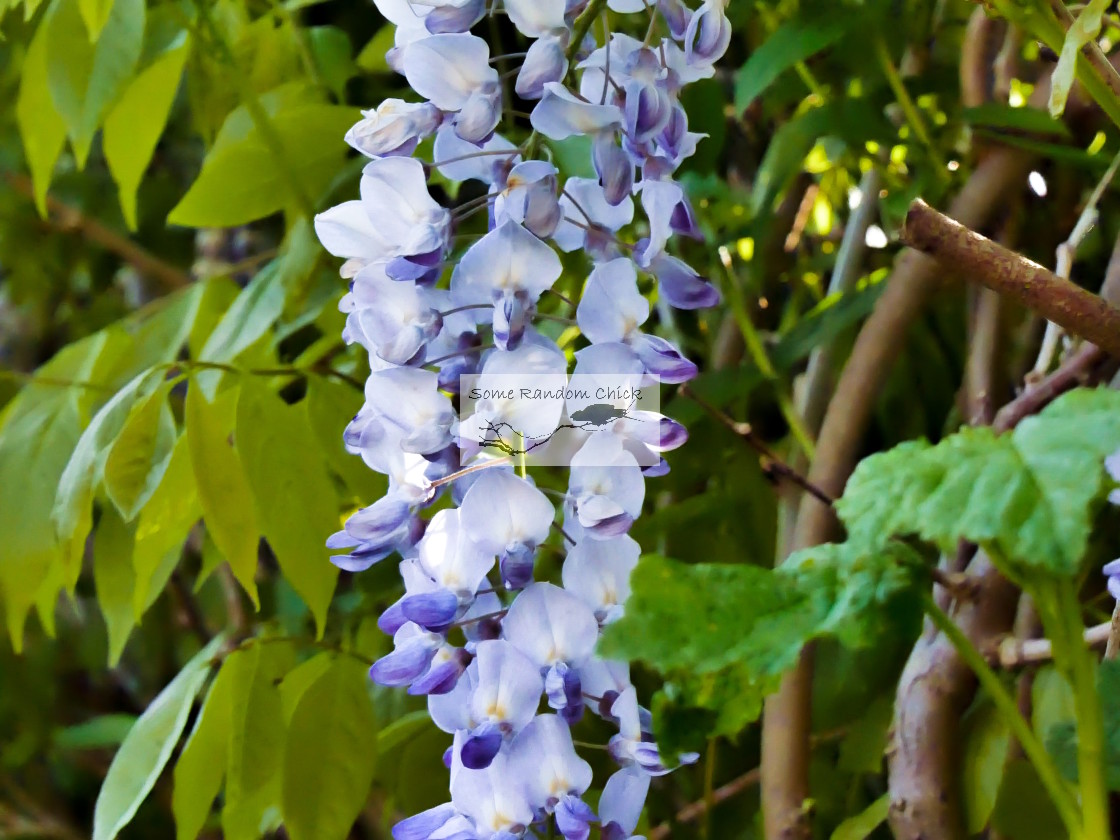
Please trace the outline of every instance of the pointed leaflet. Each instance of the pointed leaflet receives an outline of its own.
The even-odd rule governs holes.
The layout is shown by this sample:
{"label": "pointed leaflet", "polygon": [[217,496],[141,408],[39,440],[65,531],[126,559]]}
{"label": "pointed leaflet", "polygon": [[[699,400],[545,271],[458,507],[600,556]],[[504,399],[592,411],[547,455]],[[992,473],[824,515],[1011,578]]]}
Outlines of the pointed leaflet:
{"label": "pointed leaflet", "polygon": [[67,126],[56,109],[51,98],[48,80],[47,49],[47,25],[43,24],[38,27],[28,47],[20,74],[20,85],[16,108],[16,115],[27,161],[31,172],[36,205],[41,215],[46,216],[46,195],[56,163],[65,143]]}
{"label": "pointed leaflet", "polygon": [[345,837],[362,809],[372,784],[377,753],[377,727],[367,686],[368,678],[363,664],[346,656],[338,656],[302,695],[293,713],[284,757],[282,806],[285,825],[292,840],[322,840]]}
{"label": "pointed leaflet", "polygon": [[192,705],[207,676],[211,659],[225,641],[224,636],[218,636],[193,657],[169,685],[157,696],[131,729],[114,758],[103,783],[95,806],[93,840],[112,840],[131,819],[151,789],[170,756],[186,723]]}
{"label": "pointed leaflet", "polygon": [[160,593],[160,588],[157,573],[165,564],[170,553],[177,560],[192,527],[203,516],[193,475],[188,439],[184,433],[176,443],[158,487],[141,511],[136,527],[135,546],[132,559],[135,576],[134,602],[133,607],[137,616],[141,616]]}
{"label": "pointed leaflet", "polygon": [[166,400],[173,383],[168,381],[163,383],[147,398],[134,404],[117,437],[109,446],[105,458],[103,477],[105,491],[125,521],[132,521],[151,497],[163,476],[176,441],[177,433],[174,417]]}
{"label": "pointed leaflet", "polygon": [[218,395],[213,402],[207,400],[196,379],[189,384],[184,410],[187,437],[198,497],[208,531],[229,564],[234,575],[249,595],[255,606],[259,608],[255,580],[260,532],[245,471],[231,440],[240,389],[232,388]]}
{"label": "pointed leaflet", "polygon": [[257,518],[287,580],[309,607],[321,637],[329,608],[339,570],[329,562],[324,541],[338,526],[339,509],[336,492],[303,411],[299,406],[290,406],[260,383],[246,376],[237,409],[237,449],[248,477]]}
{"label": "pointed leaflet", "polygon": [[1037,416],[1025,419],[1012,433],[998,436],[989,429],[965,429],[934,446],[916,441],[864,460],[854,473],[837,508],[848,529],[850,541],[882,545],[894,535],[916,534],[950,552],[961,537],[988,547],[1017,564],[1063,575],[1076,575],[1088,542],[1094,509],[1105,489],[1104,457],[1120,448],[1120,391],[1079,389],[1062,396]]}
{"label": "pointed leaflet", "polygon": [[307,392],[302,404],[321,451],[334,472],[342,478],[351,494],[362,503],[368,504],[384,495],[388,486],[384,476],[368,468],[362,460],[346,450],[340,433],[363,405],[363,393],[351,385],[321,377],[309,377]]}
{"label": "pointed leaflet", "polygon": [[168,217],[169,224],[197,227],[226,227],[239,225],[268,216],[293,204],[291,181],[295,180],[314,202],[336,175],[346,152],[336,141],[360,118],[359,111],[348,107],[313,103],[300,105],[276,114],[272,120],[274,130],[284,150],[285,160],[278,160],[272,149],[255,127],[240,141],[215,146],[205,160],[199,177]]}
{"label": "pointed leaflet", "polygon": [[132,76],[142,50],[145,21],[145,0],[114,0],[108,20],[96,43],[92,43],[77,0],[59,0],[47,20],[47,58],[49,87],[54,104],[66,124],[79,169],[84,167],[96,131],[105,115],[117,100]]}
{"label": "pointed leaflet", "polygon": [[174,767],[174,782],[172,798],[172,811],[175,819],[177,840],[195,840],[204,825],[223,782],[228,756],[232,711],[235,700],[233,693],[233,669],[222,667],[215,678],[204,702],[195,725]]}
{"label": "pointed leaflet", "polygon": [[222,814],[222,830],[230,840],[245,837],[257,838],[260,833],[258,828],[266,811],[280,805],[280,773],[286,730],[283,717],[279,685],[294,663],[294,651],[291,645],[283,642],[267,643],[257,641],[230,656],[223,668],[231,669],[231,696],[233,700],[229,733],[225,803]]}
{"label": "pointed leaflet", "polygon": [[[60,564],[62,556],[50,516],[60,478],[88,419],[88,407],[97,392],[77,387],[33,383],[24,388],[0,414],[0,534],[0,592],[12,644],[17,652],[21,651],[24,620],[52,566]],[[89,378],[107,344],[107,336],[101,332],[65,348],[37,372],[41,380],[83,381]]]}
{"label": "pointed leaflet", "polygon": [[845,20],[806,15],[785,22],[766,38],[759,47],[751,53],[747,61],[738,72],[735,83],[735,112],[742,115],[756,98],[764,92],[784,71],[809,58],[838,40],[855,19],[849,16],[846,27]]}
{"label": "pointed leaflet", "polygon": [[103,149],[110,170],[118,186],[121,207],[129,229],[137,230],[137,191],[167,121],[190,49],[187,33],[183,32],[164,53],[133,79],[106,118],[103,133]]}
{"label": "pointed leaflet", "polygon": [[133,609],[134,574],[132,560],[135,531],[110,507],[102,512],[94,537],[93,554],[94,581],[98,602],[106,624],[109,640],[108,665],[115,668],[139,616]]}

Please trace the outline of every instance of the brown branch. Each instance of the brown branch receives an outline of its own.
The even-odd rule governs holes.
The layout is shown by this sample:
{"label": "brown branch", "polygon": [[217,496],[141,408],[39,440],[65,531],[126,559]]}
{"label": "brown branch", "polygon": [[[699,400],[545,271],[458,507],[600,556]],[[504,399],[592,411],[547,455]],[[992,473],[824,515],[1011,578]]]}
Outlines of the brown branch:
{"label": "brown branch", "polygon": [[760,456],[760,464],[764,473],[777,479],[788,481],[830,507],[836,500],[784,461],[766,444],[757,437],[750,423],[735,420],[717,407],[703,399],[686,385],[682,385],[677,389],[680,395],[695,402],[711,416],[727,428]]}
{"label": "brown branch", "polygon": [[[77,233],[90,242],[116,255],[129,264],[140,274],[154,281],[166,292],[188,286],[192,281],[189,274],[154,255],[129,238],[115,231],[96,219],[88,217],[76,208],[49,195],[46,199],[47,207],[53,218],[53,225],[60,231]],[[9,173],[6,177],[14,189],[29,198],[34,198],[35,193],[30,179],[19,173]]]}
{"label": "brown branch", "polygon": [[971,281],[978,282],[1004,296],[1012,298],[1070,332],[1092,342],[1114,356],[1120,357],[1120,310],[1043,267],[975,232],[930,207],[919,198],[910,205],[900,237],[904,243],[934,257],[945,266],[949,266]]}
{"label": "brown branch", "polygon": [[[817,444],[817,455],[807,478],[833,498],[840,495],[856,461],[879,394],[913,324],[938,288],[944,273],[935,261],[913,250],[901,253],[887,286],[857,338],[825,416]],[[812,671],[812,648],[807,648],[795,670],[786,676],[778,692],[767,699],[763,725],[762,787],[766,840],[799,840],[810,835],[805,803],[809,800],[808,780]],[[1004,205],[1008,196],[1023,183],[1031,165],[1031,156],[1021,151],[997,148],[979,164],[951,206],[950,214],[969,227],[983,228]],[[796,550],[827,542],[835,534],[836,522],[831,509],[813,498],[802,500],[792,547]]]}

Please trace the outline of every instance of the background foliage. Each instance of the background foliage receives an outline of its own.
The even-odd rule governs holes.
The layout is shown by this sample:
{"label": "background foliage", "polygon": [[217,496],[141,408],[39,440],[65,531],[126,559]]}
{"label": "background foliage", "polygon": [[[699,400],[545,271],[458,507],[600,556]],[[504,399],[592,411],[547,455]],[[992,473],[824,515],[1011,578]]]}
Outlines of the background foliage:
{"label": "background foliage", "polygon": [[[0,608],[10,643],[0,648],[0,837],[256,837],[282,830],[292,838],[386,837],[394,820],[444,800],[437,762],[448,743],[413,697],[369,685],[365,666],[389,648],[374,619],[398,595],[396,571],[386,563],[354,578],[329,565],[323,541],[353,509],[382,495],[381,479],[343,451],[340,431],[361,404],[365,360],[340,342],[342,281],[310,231],[311,214],[356,193],[361,164],[340,140],[363,108],[408,91],[383,59],[393,36],[367,0],[0,0],[0,459]],[[761,703],[807,642],[817,644],[811,777],[816,835],[850,839],[888,832],[884,751],[898,677],[919,632],[933,546],[950,552],[965,537],[999,554],[1014,577],[1076,574],[1120,550],[1116,513],[1104,509],[1103,457],[1120,447],[1120,403],[1115,392],[1071,395],[1007,436],[967,429],[966,358],[979,330],[992,334],[991,403],[1007,401],[1036,357],[1041,322],[1012,306],[978,328],[976,292],[947,281],[899,351],[861,450],[867,456],[838,505],[849,540],[803,552],[773,573],[790,503],[770,464],[696,401],[666,392],[667,411],[691,431],[633,534],[649,553],[636,574],[631,612],[606,638],[607,651],[643,662],[635,676],[652,702],[667,749],[702,749],[700,765],[660,780],[646,821],[679,837],[760,837],[757,767]],[[997,148],[1021,149],[1025,164],[985,231],[1048,265],[1120,145],[1117,127],[1076,88],[1062,121],[1025,103],[1057,57],[1036,41],[978,22],[966,1],[732,2],[736,37],[717,77],[691,86],[686,97],[692,129],[708,133],[685,177],[708,241],[688,246],[688,261],[722,288],[724,305],[696,316],[659,309],[661,325],[705,371],[691,389],[797,465],[806,453],[788,424],[808,359],[819,347],[830,379],[881,292],[895,256],[894,235],[912,198],[944,204]],[[962,719],[959,790],[969,831],[1024,839],[1061,837],[1063,828],[1031,765],[1008,750],[1008,726],[981,694]],[[1065,676],[1046,665],[1026,687],[1034,725],[1067,778],[1077,774],[1072,692]],[[1106,191],[1099,223],[1079,249],[1075,280],[1097,291],[1120,223],[1120,201]],[[1094,578],[1081,593],[1088,624],[1106,619],[1110,606]],[[556,144],[550,151],[568,175],[587,151]],[[1116,746],[1116,694],[1104,690],[1108,744]],[[515,34],[498,16],[490,38],[512,52]],[[846,291],[828,292],[838,271],[851,274]],[[872,218],[852,221],[861,199]]]}

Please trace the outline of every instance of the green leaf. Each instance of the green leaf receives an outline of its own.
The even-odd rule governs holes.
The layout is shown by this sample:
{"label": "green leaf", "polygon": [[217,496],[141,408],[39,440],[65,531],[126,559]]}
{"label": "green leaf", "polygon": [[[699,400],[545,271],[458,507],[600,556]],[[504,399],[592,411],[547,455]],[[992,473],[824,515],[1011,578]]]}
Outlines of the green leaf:
{"label": "green leaf", "polygon": [[981,702],[969,712],[964,722],[964,753],[962,758],[961,793],[966,826],[970,836],[982,832],[987,826],[994,810],[1005,767],[1010,736],[1008,728],[1002,716],[991,702]]}
{"label": "green leaf", "polygon": [[740,663],[755,682],[780,674],[794,664],[804,643],[830,635],[851,648],[872,644],[880,628],[877,612],[892,599],[915,588],[912,553],[900,544],[870,551],[848,544],[819,546],[796,553],[777,571],[748,565],[684,564],[653,555],[643,558],[632,576],[632,594],[622,619],[606,627],[598,648],[608,658],[640,659],[661,670],[681,669],[696,675],[712,673]]}
{"label": "green leaf", "polygon": [[399,751],[404,745],[423,732],[430,730],[433,726],[430,716],[426,710],[419,710],[404,715],[377,732],[376,751],[379,758],[385,758]]}
{"label": "green leaf", "polygon": [[388,485],[385,477],[369,468],[362,459],[347,451],[343,443],[343,430],[362,406],[364,399],[363,394],[351,385],[322,377],[309,377],[307,394],[302,403],[320,450],[333,470],[343,479],[354,497],[364,504],[369,504],[385,494]]}
{"label": "green leaf", "polygon": [[112,840],[131,819],[151,789],[171,755],[185,725],[195,698],[205,682],[211,659],[226,639],[220,635],[193,657],[169,685],[156,697],[131,729],[114,758],[103,783],[95,806],[93,840]]}
{"label": "green leaf", "polygon": [[991,820],[992,830],[1011,840],[1055,840],[1069,836],[1047,790],[1040,781],[1032,765],[1025,759],[1017,759],[1007,766]]}
{"label": "green leaf", "polygon": [[280,688],[282,708],[285,720],[290,722],[298,704],[306,691],[314,683],[331,667],[336,655],[332,653],[321,653],[302,663],[285,676]]}
{"label": "green leaf", "polygon": [[391,69],[387,63],[386,56],[389,51],[394,45],[396,27],[386,22],[375,34],[360,52],[355,61],[359,68],[368,73],[390,73]]}
{"label": "green leaf", "polygon": [[225,557],[234,575],[251,598],[255,607],[260,608],[255,579],[260,531],[245,470],[231,441],[240,391],[237,387],[223,392],[212,402],[207,400],[197,381],[192,381],[188,389],[184,410],[186,434],[199,502],[207,528],[216,545]]}
{"label": "green leaf", "polygon": [[168,118],[190,50],[189,38],[185,32],[176,39],[171,47],[133,79],[106,118],[103,133],[103,150],[110,170],[118,186],[121,206],[126,221],[131,231],[137,228],[137,192]]}
{"label": "green leaf", "polygon": [[295,179],[314,201],[332,181],[345,156],[345,145],[339,139],[361,116],[356,110],[348,107],[319,104],[306,104],[277,114],[273,120],[273,127],[285,151],[285,161],[278,161],[258,129],[254,128],[239,142],[225,143],[215,147],[205,161],[199,177],[167,218],[170,224],[192,227],[228,227],[244,224],[272,214],[291,204],[290,179]]}
{"label": "green leaf", "polygon": [[1064,123],[1041,109],[1028,106],[1017,107],[992,102],[964,109],[960,114],[964,122],[976,128],[1013,131],[1044,135],[1054,135],[1064,138],[1071,138],[1071,133]]}
{"label": "green leaf", "polygon": [[135,580],[133,610],[140,617],[160,593],[164,581],[159,580],[159,572],[165,565],[169,556],[177,560],[192,527],[203,516],[194,477],[188,438],[185,434],[180,436],[173,449],[159,484],[140,513],[136,528],[133,561]]}
{"label": "green leaf", "polygon": [[[1097,669],[1097,688],[1104,715],[1104,753],[1107,782],[1110,791],[1120,791],[1120,663],[1116,660],[1103,660]],[[1045,734],[1047,749],[1053,756],[1060,772],[1071,781],[1076,782],[1078,778],[1078,765],[1077,761],[1078,739],[1075,721],[1070,720],[1053,724]]]}
{"label": "green leaf", "polygon": [[134,531],[114,510],[107,508],[102,512],[94,538],[93,553],[94,582],[99,605],[107,626],[109,641],[108,665],[115,668],[139,616],[133,609],[133,597],[135,582],[132,557],[134,541]]}
{"label": "green leaf", "polygon": [[103,470],[103,482],[107,494],[125,521],[131,522],[155,492],[167,467],[177,436],[175,420],[166,399],[173,383],[165,382],[145,399],[134,403],[117,437],[108,447]]}
{"label": "green leaf", "polygon": [[95,133],[103,118],[120,96],[133,74],[142,50],[145,19],[145,0],[114,0],[108,19],[96,43],[92,43],[77,0],[59,0],[46,23],[48,78],[53,102],[66,124],[79,168],[84,167]]}
{"label": "green leaf", "polygon": [[314,62],[326,85],[339,100],[345,100],[345,92],[347,81],[354,75],[355,67],[352,57],[352,47],[350,39],[346,31],[334,26],[317,26],[307,28],[305,32]]}
{"label": "green leaf", "polygon": [[872,803],[861,813],[845,820],[836,828],[830,836],[830,840],[866,840],[887,819],[890,805],[890,794],[886,793]]}
{"label": "green leaf", "polygon": [[194,727],[175,765],[172,804],[177,840],[195,840],[205,824],[223,782],[228,758],[232,710],[237,698],[233,694],[233,670],[223,666],[214,680],[200,711]]}
{"label": "green leaf", "polygon": [[137,721],[136,715],[124,714],[108,714],[95,717],[85,722],[57,730],[51,738],[55,747],[68,750],[99,749],[119,746]]}
{"label": "green leaf", "polygon": [[852,541],[880,545],[893,535],[916,534],[950,552],[961,538],[986,546],[1019,565],[1063,575],[1076,575],[1090,535],[1093,507],[1105,490],[1104,458],[1120,447],[1120,391],[1079,389],[1062,396],[1038,415],[1022,421],[1011,434],[998,436],[987,428],[965,429],[934,446],[920,442],[907,443],[864,460],[856,469],[837,508]]}
{"label": "green leaf", "polygon": [[47,212],[46,197],[56,163],[66,141],[66,123],[58,112],[51,98],[48,77],[47,37],[48,27],[45,23],[38,27],[28,47],[20,74],[20,85],[16,108],[16,119],[18,123],[26,157],[31,173],[36,204],[40,214],[45,216]]}
{"label": "green leaf", "polygon": [[294,657],[292,646],[286,643],[264,643],[257,641],[230,656],[222,669],[230,668],[232,708],[229,732],[225,806],[222,813],[222,830],[230,840],[259,837],[266,812],[280,805],[281,770],[286,732],[278,685],[291,666]]}
{"label": "green leaf", "polygon": [[282,251],[267,267],[260,271],[239,295],[211,333],[200,353],[200,358],[208,362],[229,362],[251,346],[271,329],[282,314],[289,294],[304,281],[313,270],[321,252],[308,221],[301,219],[292,228],[285,240]]}
{"label": "green leaf", "polygon": [[114,0],[78,0],[80,12],[89,32],[89,43],[95,43],[99,37],[108,20],[114,4]]}
{"label": "green leaf", "polygon": [[237,450],[245,466],[257,519],[286,579],[309,607],[321,637],[339,570],[329,562],[324,540],[338,528],[339,514],[336,492],[303,411],[299,406],[290,406],[258,382],[246,377],[237,409]]}
{"label": "green leaf", "polygon": [[75,583],[86,538],[92,526],[92,505],[96,489],[101,480],[110,448],[131,415],[133,408],[143,402],[159,388],[162,380],[160,372],[148,370],[137,375],[99,410],[81,436],[59,481],[58,492],[52,513],[58,538],[63,548],[63,564],[68,570],[69,586]]}
{"label": "green leaf", "polygon": [[772,32],[750,56],[737,75],[735,83],[735,108],[737,114],[742,115],[755,99],[760,95],[784,72],[798,63],[805,60],[839,40],[851,24],[852,17],[846,22],[840,19],[822,19],[814,17],[809,19],[796,18],[785,22]]}
{"label": "green leaf", "polygon": [[373,780],[377,753],[377,725],[367,687],[368,679],[364,664],[340,655],[304,692],[293,713],[283,763],[283,811],[285,826],[293,840],[327,840],[346,837],[365,803]]}
{"label": "green leaf", "polygon": [[21,651],[24,621],[49,573],[63,561],[51,516],[59,483],[88,418],[89,407],[98,391],[49,383],[88,380],[109,344],[109,337],[102,332],[65,348],[38,371],[39,382],[25,386],[0,415],[0,532],[6,536],[0,542],[0,589],[9,635],[16,652]]}
{"label": "green leaf", "polygon": [[1048,106],[1051,116],[1058,118],[1063,112],[1076,75],[1076,59],[1083,46],[1096,38],[1101,30],[1103,15],[1110,5],[1110,0],[1091,0],[1078,15],[1066,33],[1058,60],[1051,78],[1051,86]]}
{"label": "green leaf", "polygon": [[888,742],[888,733],[893,717],[893,691],[892,697],[878,697],[850,727],[840,746],[838,765],[839,769],[851,773],[879,774],[882,770],[884,757]]}

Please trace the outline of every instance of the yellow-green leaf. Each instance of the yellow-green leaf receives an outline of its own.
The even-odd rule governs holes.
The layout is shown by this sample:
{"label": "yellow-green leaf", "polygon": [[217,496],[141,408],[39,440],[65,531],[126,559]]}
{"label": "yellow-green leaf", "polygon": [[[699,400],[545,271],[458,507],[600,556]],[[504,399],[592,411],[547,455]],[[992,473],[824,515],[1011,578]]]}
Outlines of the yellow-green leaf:
{"label": "yellow-green leaf", "polygon": [[137,225],[137,191],[167,121],[190,49],[188,35],[184,32],[175,41],[172,47],[161,55],[131,82],[106,118],[103,133],[103,149],[110,170],[118,186],[122,211],[130,229],[135,230]]}
{"label": "yellow-green leaf", "polygon": [[241,141],[218,144],[205,161],[199,177],[167,218],[170,224],[192,227],[228,227],[244,224],[272,214],[293,204],[291,181],[295,180],[314,201],[336,176],[345,154],[345,146],[338,140],[360,115],[349,107],[319,104],[306,104],[277,114],[272,120],[273,129],[284,150],[284,160],[278,160],[263,134],[255,127]]}
{"label": "yellow-green leaf", "polygon": [[44,22],[36,31],[27,50],[20,76],[20,85],[16,108],[16,117],[32,178],[36,205],[41,215],[47,215],[46,197],[55,165],[64,145],[66,136],[66,124],[56,109],[51,97],[48,79],[47,46],[47,26]]}
{"label": "yellow-green leaf", "polygon": [[207,677],[210,660],[225,641],[224,636],[218,636],[192,659],[166,688],[156,697],[131,729],[114,758],[103,783],[95,806],[93,840],[112,840],[131,819],[152,788],[171,755],[186,723],[193,703]]}
{"label": "yellow-green leaf", "polygon": [[377,725],[367,686],[368,680],[365,665],[351,658],[339,655],[302,695],[292,716],[283,765],[283,812],[285,825],[292,840],[325,840],[345,837],[366,801],[374,775],[377,752]]}
{"label": "yellow-green leaf", "polygon": [[101,515],[94,537],[93,554],[94,581],[98,602],[108,630],[109,644],[108,665],[114,668],[118,662],[138,617],[133,608],[134,575],[132,557],[134,541],[134,531],[112,508],[106,508]]}
{"label": "yellow-green leaf", "polygon": [[114,0],[78,0],[80,12],[89,32],[89,41],[94,44],[98,39],[108,19],[113,6]]}
{"label": "yellow-green leaf", "polygon": [[231,441],[239,392],[235,387],[217,396],[213,402],[208,401],[197,383],[192,381],[187,393],[185,409],[186,430],[199,500],[207,527],[215,543],[229,563],[234,575],[249,595],[255,606],[259,606],[255,580],[260,532],[245,471]]}
{"label": "yellow-green leaf", "polygon": [[114,0],[108,19],[96,43],[92,43],[77,0],[59,0],[47,21],[47,59],[48,81],[53,102],[66,124],[78,167],[84,167],[96,131],[105,115],[117,100],[132,77],[142,50],[146,8],[144,0]]}
{"label": "yellow-green leaf", "polygon": [[310,609],[321,637],[339,571],[329,562],[324,540],[337,529],[339,512],[335,489],[315,442],[304,412],[297,406],[290,406],[260,383],[246,377],[237,409],[237,449],[243,461],[252,491],[257,518],[286,578]]}
{"label": "yellow-green leaf", "polygon": [[176,441],[176,422],[166,399],[171,388],[171,382],[165,382],[148,397],[135,403],[116,438],[108,447],[103,473],[105,491],[125,521],[131,522],[151,497],[161,480]]}
{"label": "yellow-green leaf", "polygon": [[195,725],[174,768],[174,782],[172,798],[172,811],[175,819],[177,840],[195,840],[203,827],[224,779],[227,761],[233,702],[233,669],[223,667],[215,678],[202,707]]}

